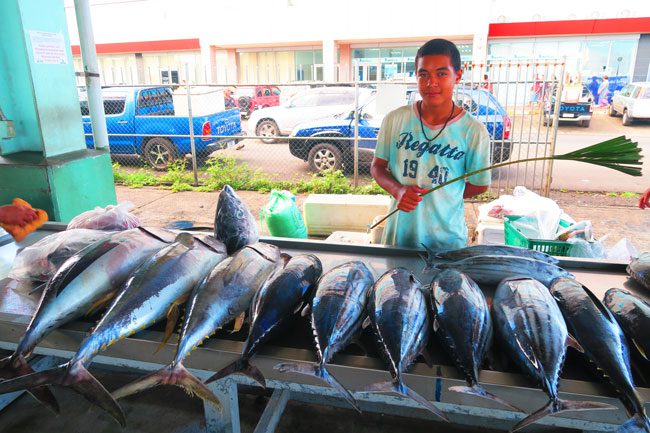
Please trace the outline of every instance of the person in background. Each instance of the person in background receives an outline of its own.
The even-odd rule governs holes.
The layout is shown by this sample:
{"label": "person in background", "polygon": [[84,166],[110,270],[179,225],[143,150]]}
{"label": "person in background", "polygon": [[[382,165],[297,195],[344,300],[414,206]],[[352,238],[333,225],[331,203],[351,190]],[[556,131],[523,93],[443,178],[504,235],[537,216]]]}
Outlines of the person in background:
{"label": "person in background", "polygon": [[483,76],[483,80],[480,85],[480,87],[485,89],[489,91],[491,93],[493,93],[493,86],[491,82],[489,80],[488,74],[484,74]]}
{"label": "person in background", "polygon": [[26,206],[18,205],[5,205],[0,207],[0,224],[15,225],[25,225],[37,219],[37,214],[35,210]]}
{"label": "person in background", "polygon": [[609,94],[609,83],[607,75],[603,75],[603,81],[600,85],[598,89],[598,107],[607,107],[609,104],[608,98]]}
{"label": "person in background", "polygon": [[429,189],[464,174],[490,166],[490,137],[484,125],[454,103],[453,93],[462,76],[460,53],[455,44],[445,39],[434,39],[427,42],[418,50],[415,60],[418,89],[423,100],[396,109],[385,116],[378,135],[375,155],[371,167],[371,174],[378,184],[392,196],[391,210],[398,209],[402,210],[388,219],[382,237],[382,243],[413,248],[421,248],[423,244],[435,250],[457,249],[467,246],[467,229],[464,216],[464,199],[486,192],[492,178],[489,171],[469,177],[466,182],[455,182],[427,195],[421,195]]}
{"label": "person in background", "polygon": [[639,208],[643,209],[650,208],[650,188],[648,188],[642,195],[640,199],[638,204]]}
{"label": "person in background", "polygon": [[593,97],[593,101],[595,106],[597,106],[599,102],[598,93],[599,86],[598,79],[596,76],[592,76],[591,79],[590,83],[588,84],[588,88],[590,91]]}
{"label": "person in background", "polygon": [[234,98],[234,92],[232,88],[228,88],[224,89],[224,101],[225,107],[226,109],[235,108],[236,104]]}

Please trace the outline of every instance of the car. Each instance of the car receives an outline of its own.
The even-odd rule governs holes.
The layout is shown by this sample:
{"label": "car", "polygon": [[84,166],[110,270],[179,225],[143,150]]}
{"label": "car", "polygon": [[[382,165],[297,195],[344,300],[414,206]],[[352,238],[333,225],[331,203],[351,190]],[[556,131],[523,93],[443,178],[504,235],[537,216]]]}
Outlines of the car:
{"label": "car", "polygon": [[[313,171],[318,171],[343,169],[348,172],[352,170],[354,161],[355,111],[352,109],[327,118],[302,123],[296,126],[289,137],[289,150],[292,155],[307,162]],[[456,94],[457,102],[484,124],[491,136],[492,162],[497,163],[509,159],[511,151],[510,133],[511,122],[505,110],[487,90],[458,85]],[[375,96],[371,98],[368,102],[358,108],[358,159],[360,167],[364,168],[369,166],[374,156],[376,139],[384,116],[377,113]],[[407,101],[412,104],[419,99],[419,93],[414,90],[407,92]]]}
{"label": "car", "polygon": [[646,120],[650,119],[650,82],[639,82],[626,85],[620,92],[615,92],[609,107],[609,115],[612,116],[622,115],[622,124],[628,126],[632,124],[635,119],[642,119]]}
{"label": "car", "polygon": [[243,117],[248,118],[252,112],[258,109],[280,105],[280,97],[281,91],[277,86],[263,85],[253,87],[240,87],[235,92],[235,105],[239,107]]}
{"label": "car", "polygon": [[[583,127],[589,127],[593,112],[593,95],[585,84],[568,84],[563,88],[560,102],[558,118],[560,122],[574,122]],[[556,92],[554,85],[545,94],[543,105],[544,114],[543,123],[546,126],[552,124],[554,115]]]}
{"label": "car", "polygon": [[[354,104],[356,91],[354,87],[346,86],[337,86],[335,87],[318,87],[304,90],[296,94],[285,103],[275,107],[262,108],[253,112],[248,120],[248,135],[267,137],[261,140],[265,143],[274,143],[279,136],[288,136],[296,125],[301,122],[330,116],[345,111],[351,110]],[[359,88],[360,101],[368,98],[372,91],[364,88]]]}

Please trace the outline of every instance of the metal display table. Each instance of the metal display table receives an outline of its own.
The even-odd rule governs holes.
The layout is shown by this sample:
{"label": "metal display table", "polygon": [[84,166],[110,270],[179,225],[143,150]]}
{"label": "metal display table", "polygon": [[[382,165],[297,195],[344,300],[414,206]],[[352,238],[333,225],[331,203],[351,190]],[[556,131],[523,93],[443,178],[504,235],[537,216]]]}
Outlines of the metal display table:
{"label": "metal display table", "polygon": [[[267,386],[274,390],[255,432],[273,432],[289,399],[343,407],[350,407],[334,390],[307,376],[277,372],[273,367],[281,362],[296,361],[317,362],[308,323],[304,320],[263,347],[252,360],[267,379]],[[455,423],[470,425],[488,425],[492,428],[508,429],[525,415],[508,410],[494,402],[463,394],[447,391],[450,386],[465,385],[464,377],[453,365],[441,346],[434,341],[429,345],[434,363],[433,369],[421,362],[416,363],[408,374],[404,375],[406,383],[417,392],[433,402]],[[584,360],[570,350],[560,383],[560,398],[598,401],[617,406],[619,410],[569,412],[543,418],[536,424],[592,431],[613,431],[628,419],[612,389],[588,371]],[[376,278],[390,268],[401,266],[411,270],[427,285],[433,276],[422,273],[423,263],[415,250],[378,246],[364,246],[272,238],[264,238],[266,242],[273,243],[289,254],[314,253],[322,260],[324,272],[341,263],[352,260],[363,260],[373,271]],[[170,343],[155,354],[163,333],[155,328],[142,331],[114,345],[95,358],[95,363],[151,371],[164,367],[173,359],[176,343]],[[579,259],[565,259],[560,263],[601,298],[609,287],[623,287],[650,300],[650,293],[626,277],[625,264]],[[548,398],[529,378],[510,366],[504,371],[482,370],[480,378],[486,389],[530,412],[544,405]],[[370,350],[366,355],[353,347],[336,356],[328,368],[342,384],[352,391],[372,383],[387,380],[390,376],[383,362]],[[15,292],[10,285],[0,284],[0,348],[13,350],[25,331],[38,300],[37,295],[29,296]],[[221,331],[192,353],[183,364],[201,379],[205,379],[237,358],[242,350],[246,333],[231,334]],[[204,404],[207,432],[227,432],[240,433],[237,384],[255,385],[250,379],[241,375],[234,375],[208,385],[222,401],[223,409],[221,413],[208,403]],[[90,322],[76,321],[50,333],[35,350],[35,354],[44,356],[34,368],[39,370],[67,360],[75,353],[92,326]],[[392,395],[356,394],[362,410],[422,418],[438,421],[436,417],[408,398]],[[17,249],[8,236],[0,237],[0,273],[2,260],[11,261]],[[30,236],[23,244],[33,242],[49,233],[64,229],[61,225],[47,224],[44,229]],[[0,396],[0,410],[17,397],[19,393]],[[650,388],[637,388],[649,411]],[[495,288],[483,288],[489,301]]]}

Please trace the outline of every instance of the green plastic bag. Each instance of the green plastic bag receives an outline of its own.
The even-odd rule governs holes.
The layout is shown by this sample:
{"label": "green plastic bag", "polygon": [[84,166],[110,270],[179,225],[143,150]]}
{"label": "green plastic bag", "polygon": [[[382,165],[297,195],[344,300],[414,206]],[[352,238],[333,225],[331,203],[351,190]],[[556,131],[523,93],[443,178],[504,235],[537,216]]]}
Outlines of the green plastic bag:
{"label": "green plastic bag", "polygon": [[272,190],[269,201],[260,211],[260,220],[266,224],[272,236],[294,238],[307,238],[307,230],[300,212],[295,203],[295,196],[288,191],[284,190]]}

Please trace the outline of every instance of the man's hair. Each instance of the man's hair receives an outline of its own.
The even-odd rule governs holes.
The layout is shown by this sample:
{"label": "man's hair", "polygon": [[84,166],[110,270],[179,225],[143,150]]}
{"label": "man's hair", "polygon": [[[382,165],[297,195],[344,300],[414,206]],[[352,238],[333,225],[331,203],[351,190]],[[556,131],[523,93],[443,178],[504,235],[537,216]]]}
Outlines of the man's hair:
{"label": "man's hair", "polygon": [[461,69],[461,64],[460,53],[456,45],[451,41],[444,39],[432,39],[427,42],[418,49],[415,59],[416,69],[419,58],[429,55],[445,55],[449,56],[453,68],[457,71]]}

